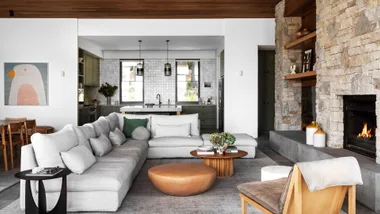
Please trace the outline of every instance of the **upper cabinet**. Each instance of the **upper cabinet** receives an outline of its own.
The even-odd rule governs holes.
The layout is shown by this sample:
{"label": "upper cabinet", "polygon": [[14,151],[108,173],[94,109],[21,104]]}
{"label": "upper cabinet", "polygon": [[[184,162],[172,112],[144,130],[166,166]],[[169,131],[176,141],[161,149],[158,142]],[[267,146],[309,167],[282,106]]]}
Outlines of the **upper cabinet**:
{"label": "upper cabinet", "polygon": [[91,86],[98,87],[99,85],[99,59],[87,53],[84,53],[84,85],[87,86]]}

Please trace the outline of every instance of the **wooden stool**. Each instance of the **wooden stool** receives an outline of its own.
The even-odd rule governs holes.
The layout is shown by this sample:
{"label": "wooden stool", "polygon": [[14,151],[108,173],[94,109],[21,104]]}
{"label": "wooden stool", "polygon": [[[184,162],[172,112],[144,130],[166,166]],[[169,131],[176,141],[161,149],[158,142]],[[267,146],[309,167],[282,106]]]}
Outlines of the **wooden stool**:
{"label": "wooden stool", "polygon": [[54,128],[51,126],[36,126],[36,131],[37,133],[46,134],[54,133]]}

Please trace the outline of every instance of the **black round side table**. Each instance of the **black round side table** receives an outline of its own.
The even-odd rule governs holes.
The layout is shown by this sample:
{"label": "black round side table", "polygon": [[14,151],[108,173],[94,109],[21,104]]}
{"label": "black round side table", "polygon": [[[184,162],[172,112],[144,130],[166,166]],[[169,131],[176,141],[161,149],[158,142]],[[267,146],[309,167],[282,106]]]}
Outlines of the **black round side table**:
{"label": "black round side table", "polygon": [[[53,176],[30,176],[26,174],[30,174],[33,170],[27,170],[16,173],[15,177],[26,181],[25,194],[25,214],[43,214],[47,213],[45,188],[43,184],[43,180],[47,180],[59,178],[62,178],[62,182],[61,191],[58,201],[56,205],[49,213],[60,214],[67,213],[67,190],[66,177],[72,172],[66,168],[61,168],[64,170]],[[35,204],[31,190],[31,186],[30,181],[33,180],[38,181],[38,208]]]}

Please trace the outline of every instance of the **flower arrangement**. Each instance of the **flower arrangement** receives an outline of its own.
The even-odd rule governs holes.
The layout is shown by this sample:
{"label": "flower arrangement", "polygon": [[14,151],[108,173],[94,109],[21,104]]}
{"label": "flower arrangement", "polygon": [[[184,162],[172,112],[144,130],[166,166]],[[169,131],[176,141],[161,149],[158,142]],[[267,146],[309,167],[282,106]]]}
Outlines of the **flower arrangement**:
{"label": "flower arrangement", "polygon": [[218,153],[222,154],[228,146],[230,146],[234,144],[236,140],[235,136],[227,132],[223,132],[219,133],[215,133],[211,134],[210,138],[210,142],[215,146],[217,147],[217,149]]}
{"label": "flower arrangement", "polygon": [[106,97],[110,97],[114,96],[115,93],[118,88],[118,86],[114,85],[116,86],[110,85],[110,84],[106,82],[105,84],[102,84],[98,91],[98,92]]}

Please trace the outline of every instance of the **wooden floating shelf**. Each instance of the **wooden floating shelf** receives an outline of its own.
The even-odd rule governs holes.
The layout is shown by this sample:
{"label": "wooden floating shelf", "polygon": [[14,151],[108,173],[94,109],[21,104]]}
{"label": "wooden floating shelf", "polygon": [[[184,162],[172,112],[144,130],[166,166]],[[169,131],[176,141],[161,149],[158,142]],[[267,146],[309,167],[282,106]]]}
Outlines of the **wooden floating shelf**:
{"label": "wooden floating shelf", "polygon": [[295,74],[287,75],[283,78],[286,80],[298,80],[307,79],[311,79],[316,77],[316,71],[310,71],[308,72],[301,73]]}
{"label": "wooden floating shelf", "polygon": [[313,32],[290,43],[286,45],[285,44],[285,49],[299,49],[301,45],[309,40],[310,40],[316,37],[316,33],[315,31]]}

